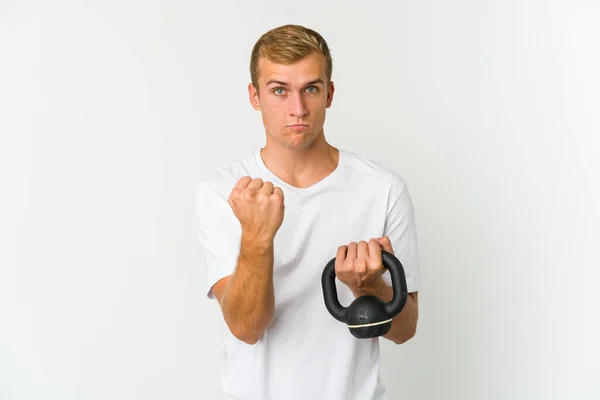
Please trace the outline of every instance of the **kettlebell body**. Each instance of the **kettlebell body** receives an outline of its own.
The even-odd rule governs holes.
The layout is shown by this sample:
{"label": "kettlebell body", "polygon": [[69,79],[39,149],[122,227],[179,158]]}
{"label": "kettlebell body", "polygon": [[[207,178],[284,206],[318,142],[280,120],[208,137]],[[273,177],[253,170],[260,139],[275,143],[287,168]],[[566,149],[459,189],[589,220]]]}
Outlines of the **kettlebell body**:
{"label": "kettlebell body", "polygon": [[351,334],[360,339],[378,337],[386,334],[392,326],[392,318],[400,313],[404,307],[408,297],[406,280],[402,263],[392,254],[382,250],[382,258],[384,267],[390,271],[394,296],[388,304],[376,296],[368,295],[358,297],[347,307],[343,307],[339,302],[335,282],[335,257],[327,263],[322,274],[322,288],[326,308],[333,317],[346,324]]}

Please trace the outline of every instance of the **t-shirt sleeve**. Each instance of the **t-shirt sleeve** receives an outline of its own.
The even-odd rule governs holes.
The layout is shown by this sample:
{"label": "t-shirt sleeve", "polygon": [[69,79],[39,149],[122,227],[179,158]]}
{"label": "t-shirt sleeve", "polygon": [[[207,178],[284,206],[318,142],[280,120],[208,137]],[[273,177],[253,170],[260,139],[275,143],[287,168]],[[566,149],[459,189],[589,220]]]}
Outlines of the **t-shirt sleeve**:
{"label": "t-shirt sleeve", "polygon": [[[389,237],[395,255],[402,264],[405,273],[408,292],[415,292],[419,290],[421,286],[421,276],[419,263],[415,215],[412,200],[407,187],[405,183],[392,186],[390,194],[384,231],[384,236]],[[387,283],[391,285],[391,278],[388,271],[383,276]]]}
{"label": "t-shirt sleeve", "polygon": [[206,295],[209,299],[215,299],[211,288],[217,281],[233,273],[237,263],[240,248],[241,232],[241,227],[231,208],[227,202],[227,198],[209,185],[204,179],[197,183],[194,201],[194,209],[196,220],[196,235],[199,242],[202,262],[207,272],[204,288]]}

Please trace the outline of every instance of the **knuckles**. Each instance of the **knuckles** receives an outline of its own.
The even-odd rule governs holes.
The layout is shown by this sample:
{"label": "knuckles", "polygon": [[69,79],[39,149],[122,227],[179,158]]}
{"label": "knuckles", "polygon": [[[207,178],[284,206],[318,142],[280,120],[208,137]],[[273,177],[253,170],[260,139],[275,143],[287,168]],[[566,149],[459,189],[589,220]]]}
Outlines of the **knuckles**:
{"label": "knuckles", "polygon": [[268,200],[269,196],[263,193],[259,192],[253,195],[253,196],[257,201],[258,202],[265,202]]}
{"label": "knuckles", "polygon": [[[272,182],[263,182],[260,178],[256,178],[249,183],[256,182],[261,183],[250,187],[233,187],[227,200],[230,205],[237,203],[245,203],[264,204],[262,205],[270,204],[280,208],[284,208],[284,195],[281,188],[273,186]],[[270,190],[264,191],[265,186]]]}
{"label": "knuckles", "polygon": [[368,242],[364,240],[356,242],[351,242],[347,245],[339,246],[337,256],[335,268],[336,274],[341,281],[346,284],[353,287],[360,288],[384,270],[380,253],[374,254],[375,248],[380,249],[382,244],[389,244],[389,238],[385,237],[381,237],[381,242],[375,238],[371,238]]}

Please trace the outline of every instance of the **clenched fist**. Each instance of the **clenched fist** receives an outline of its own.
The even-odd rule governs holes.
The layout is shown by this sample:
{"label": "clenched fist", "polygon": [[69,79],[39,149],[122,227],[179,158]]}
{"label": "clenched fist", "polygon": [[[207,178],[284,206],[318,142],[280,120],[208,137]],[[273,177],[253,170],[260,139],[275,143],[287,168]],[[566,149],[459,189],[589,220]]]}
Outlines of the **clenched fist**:
{"label": "clenched fist", "polygon": [[368,243],[365,241],[353,242],[348,245],[340,246],[337,251],[335,265],[335,274],[338,279],[352,289],[359,289],[368,285],[385,273],[386,269],[383,265],[382,253],[382,249],[392,254],[394,254],[389,238],[386,236],[378,238],[372,238]]}
{"label": "clenched fist", "polygon": [[255,239],[269,241],[273,240],[283,221],[284,211],[284,196],[281,188],[275,186],[270,182],[264,182],[259,178],[253,179],[248,176],[244,176],[237,183],[233,189],[228,199],[228,203],[241,224],[243,234]]}

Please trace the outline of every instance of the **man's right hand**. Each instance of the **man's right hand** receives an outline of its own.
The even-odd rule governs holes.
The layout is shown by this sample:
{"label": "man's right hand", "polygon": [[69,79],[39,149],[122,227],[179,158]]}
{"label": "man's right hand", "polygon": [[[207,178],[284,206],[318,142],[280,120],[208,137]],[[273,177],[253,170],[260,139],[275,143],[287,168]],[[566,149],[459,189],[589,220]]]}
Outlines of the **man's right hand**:
{"label": "man's right hand", "polygon": [[270,182],[264,182],[259,178],[253,179],[248,176],[244,176],[237,183],[233,189],[228,199],[228,203],[241,224],[243,235],[256,240],[272,241],[274,238],[283,221],[284,211],[284,196],[281,188],[275,186]]}

